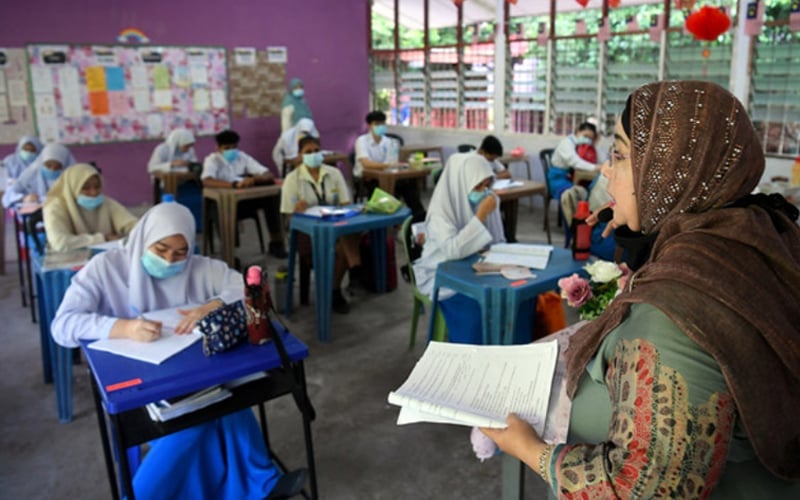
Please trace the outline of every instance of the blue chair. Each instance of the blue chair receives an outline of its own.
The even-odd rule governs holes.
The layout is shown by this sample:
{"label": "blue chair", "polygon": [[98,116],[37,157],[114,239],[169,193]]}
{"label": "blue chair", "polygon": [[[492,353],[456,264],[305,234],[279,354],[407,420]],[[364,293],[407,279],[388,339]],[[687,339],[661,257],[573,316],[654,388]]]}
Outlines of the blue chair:
{"label": "blue chair", "polygon": [[550,188],[548,181],[548,172],[551,165],[552,156],[554,152],[554,148],[547,148],[541,150],[539,154],[544,176],[547,192],[545,196],[544,219],[544,229],[547,234],[548,244],[552,243],[550,229],[549,216],[551,201],[556,201],[558,208],[558,225],[561,226],[562,224],[561,220],[563,216],[560,203],[560,200],[556,199]]}

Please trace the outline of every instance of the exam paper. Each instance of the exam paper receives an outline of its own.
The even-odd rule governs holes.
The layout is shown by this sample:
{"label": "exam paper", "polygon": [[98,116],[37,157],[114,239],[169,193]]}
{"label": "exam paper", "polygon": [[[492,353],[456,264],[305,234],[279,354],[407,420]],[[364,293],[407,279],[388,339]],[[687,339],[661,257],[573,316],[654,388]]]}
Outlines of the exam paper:
{"label": "exam paper", "polygon": [[103,351],[154,364],[159,364],[190,346],[204,336],[197,332],[181,335],[174,334],[174,329],[162,325],[162,335],[158,340],[151,342],[141,342],[129,339],[102,339],[87,345],[93,349]]}
{"label": "exam paper", "polygon": [[499,243],[491,246],[488,253],[485,257],[482,262],[487,264],[508,265],[539,269],[546,269],[549,257],[553,247],[549,245],[541,245],[510,243]]}

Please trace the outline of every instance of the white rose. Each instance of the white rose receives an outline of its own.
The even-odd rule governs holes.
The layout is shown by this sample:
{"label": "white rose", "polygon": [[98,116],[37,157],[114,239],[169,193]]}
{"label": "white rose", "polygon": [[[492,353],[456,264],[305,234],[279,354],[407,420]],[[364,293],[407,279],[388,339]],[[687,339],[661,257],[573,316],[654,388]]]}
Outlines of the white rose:
{"label": "white rose", "polygon": [[618,278],[622,275],[622,271],[616,263],[600,260],[599,260],[587,265],[583,268],[589,273],[591,280],[597,283],[606,283]]}

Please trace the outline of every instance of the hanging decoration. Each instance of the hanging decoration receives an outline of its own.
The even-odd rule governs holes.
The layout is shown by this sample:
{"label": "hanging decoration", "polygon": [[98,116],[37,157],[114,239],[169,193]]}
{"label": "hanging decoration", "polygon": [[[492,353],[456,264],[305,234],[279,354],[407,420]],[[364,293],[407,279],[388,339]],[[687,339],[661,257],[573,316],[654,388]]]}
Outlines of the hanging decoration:
{"label": "hanging decoration", "polygon": [[462,6],[464,1],[465,0],[452,0],[454,4],[458,7]]}
{"label": "hanging decoration", "polygon": [[696,0],[675,0],[674,4],[676,9],[686,9],[690,10],[693,9],[696,2]]}
{"label": "hanging decoration", "polygon": [[722,34],[729,30],[731,25],[731,19],[724,10],[718,7],[704,6],[688,16],[685,21],[685,27],[697,40],[710,41],[714,41]]}
{"label": "hanging decoration", "polygon": [[609,0],[608,4],[610,8],[616,8],[620,6],[621,2],[621,0]]}
{"label": "hanging decoration", "polygon": [[576,2],[582,6],[584,9],[588,5],[589,1],[590,0],[576,0]]}

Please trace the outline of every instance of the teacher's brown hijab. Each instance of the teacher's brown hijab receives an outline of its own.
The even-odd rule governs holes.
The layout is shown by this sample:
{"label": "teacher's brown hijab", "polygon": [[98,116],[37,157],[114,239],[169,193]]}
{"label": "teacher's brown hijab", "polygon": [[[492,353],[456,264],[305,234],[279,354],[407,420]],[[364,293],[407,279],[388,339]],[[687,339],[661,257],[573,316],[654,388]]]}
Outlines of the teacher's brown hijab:
{"label": "teacher's brown hijab", "polygon": [[630,133],[633,176],[642,233],[657,235],[649,258],[629,281],[629,285],[600,316],[573,335],[568,352],[568,393],[573,397],[580,377],[606,335],[624,321],[632,303],[648,303],[663,312],[691,339],[711,354],[718,364],[735,401],[738,414],[761,463],[776,476],[786,479],[800,479],[800,228],[785,214],[754,204],[740,203],[757,186],[764,169],[764,153],[745,109],[733,95],[713,83],[691,81],[669,81],[645,85],[635,90],[630,101]]}

